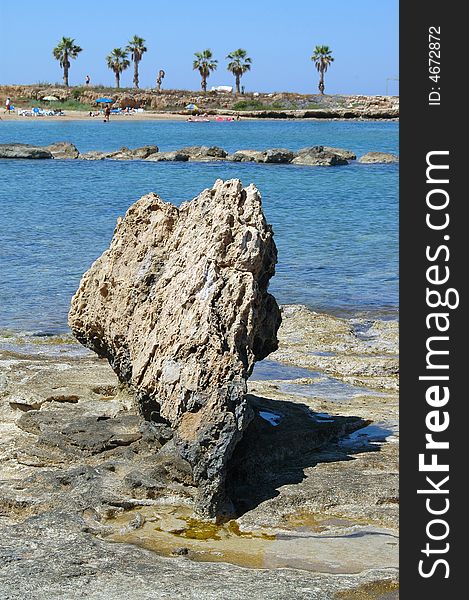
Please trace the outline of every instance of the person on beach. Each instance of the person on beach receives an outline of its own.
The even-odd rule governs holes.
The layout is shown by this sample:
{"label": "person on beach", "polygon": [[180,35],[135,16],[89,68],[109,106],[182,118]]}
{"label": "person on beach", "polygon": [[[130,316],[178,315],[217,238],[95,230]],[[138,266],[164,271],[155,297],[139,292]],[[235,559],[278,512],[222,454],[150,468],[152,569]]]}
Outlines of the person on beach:
{"label": "person on beach", "polygon": [[85,81],[85,85],[88,86],[89,86],[90,82],[90,76],[88,75],[86,75]]}
{"label": "person on beach", "polygon": [[5,113],[6,111],[9,115],[10,114],[11,106],[11,101],[10,97],[7,97],[6,99],[5,108]]}
{"label": "person on beach", "polygon": [[109,106],[106,106],[104,113],[105,116],[104,121],[104,122],[108,122],[110,119],[111,110]]}

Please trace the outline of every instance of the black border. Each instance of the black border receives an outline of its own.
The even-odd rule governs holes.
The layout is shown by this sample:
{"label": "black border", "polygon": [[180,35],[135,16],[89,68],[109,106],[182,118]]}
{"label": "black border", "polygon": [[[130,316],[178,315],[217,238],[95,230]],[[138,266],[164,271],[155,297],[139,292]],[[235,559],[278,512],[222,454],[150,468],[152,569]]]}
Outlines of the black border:
{"label": "black border", "polygon": [[[468,39],[467,31],[463,32],[464,19],[456,3],[428,0],[423,3],[400,3],[400,341],[401,373],[400,412],[401,447],[400,454],[401,520],[401,548],[400,552],[401,596],[404,600],[422,597],[426,600],[467,597],[462,577],[466,555],[467,517],[463,512],[466,501],[466,450],[463,443],[469,432],[464,431],[469,397],[463,376],[469,371],[464,344],[469,328],[465,318],[467,303],[467,261],[465,208],[468,204],[468,195],[462,184],[462,144],[468,128],[465,119],[465,98],[462,91],[467,81],[463,40]],[[448,552],[434,557],[447,559],[449,566],[449,577],[445,578],[446,568],[441,564],[431,577],[424,578],[418,573],[419,561],[425,558],[427,571],[431,561],[421,551],[427,542],[426,527],[431,517],[426,510],[424,495],[417,494],[417,489],[426,488],[425,473],[419,472],[418,457],[425,450],[426,416],[430,408],[426,402],[425,392],[429,382],[418,381],[426,368],[426,341],[430,333],[424,320],[430,311],[426,303],[426,273],[429,263],[425,255],[427,244],[434,248],[442,242],[443,232],[431,231],[426,224],[426,196],[430,188],[426,181],[427,153],[434,150],[449,150],[449,157],[440,160],[449,162],[449,184],[441,186],[450,194],[448,235],[449,261],[439,263],[450,267],[449,285],[459,291],[460,307],[448,311],[451,324],[447,334],[449,354],[442,361],[448,364],[450,399],[446,407],[450,417],[449,429],[438,438],[449,440],[449,449],[440,452],[440,462],[449,462],[449,509],[444,516],[449,526],[449,535],[439,546],[449,543]],[[441,27],[441,77],[436,84],[429,79],[429,30],[430,26]],[[432,87],[440,88],[441,100],[439,105],[428,105],[428,95]],[[435,480],[441,479],[442,473],[435,473]]]}

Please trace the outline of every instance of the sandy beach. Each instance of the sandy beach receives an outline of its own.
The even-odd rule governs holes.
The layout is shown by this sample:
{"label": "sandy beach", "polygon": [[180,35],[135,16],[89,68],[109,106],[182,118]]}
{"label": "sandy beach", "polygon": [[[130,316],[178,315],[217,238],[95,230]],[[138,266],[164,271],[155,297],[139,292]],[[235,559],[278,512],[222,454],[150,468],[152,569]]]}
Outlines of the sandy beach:
{"label": "sandy beach", "polygon": [[[19,115],[15,112],[10,114],[4,113],[0,115],[1,121],[33,121],[38,120],[50,122],[51,121],[96,121],[101,120],[103,116],[90,117],[88,112],[84,111],[64,110],[62,115],[44,116],[35,117]],[[134,113],[118,115],[111,115],[111,121],[121,122],[122,121],[171,120],[186,121],[190,115],[185,114],[151,111],[146,111],[142,113]]]}

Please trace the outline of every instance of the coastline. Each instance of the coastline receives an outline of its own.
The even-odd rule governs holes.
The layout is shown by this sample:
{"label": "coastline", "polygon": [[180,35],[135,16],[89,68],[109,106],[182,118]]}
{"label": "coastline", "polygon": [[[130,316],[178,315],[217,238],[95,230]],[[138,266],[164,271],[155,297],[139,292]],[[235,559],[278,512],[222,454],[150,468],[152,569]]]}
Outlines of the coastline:
{"label": "coastline", "polygon": [[[0,490],[0,501],[5,508],[0,523],[7,557],[10,552],[7,540],[15,539],[15,550],[29,546],[32,526],[42,537],[36,563],[41,566],[41,577],[27,577],[32,589],[71,572],[76,583],[95,560],[93,548],[99,547],[102,556],[112,557],[124,548],[137,570],[146,568],[147,557],[169,574],[191,569],[195,574],[202,569],[211,585],[216,582],[221,567],[228,578],[241,577],[240,585],[255,587],[255,596],[267,600],[272,592],[259,585],[260,568],[272,578],[293,569],[291,582],[282,575],[280,587],[288,597],[301,581],[306,586],[313,577],[327,599],[329,590],[361,588],[391,592],[397,589],[397,473],[398,467],[397,324],[383,321],[363,322],[364,332],[350,321],[311,311],[302,305],[282,306],[283,322],[279,333],[280,349],[259,364],[248,384],[249,400],[262,419],[283,414],[282,426],[267,427],[265,443],[277,449],[266,454],[253,447],[247,462],[266,476],[256,480],[255,487],[248,481],[242,494],[251,501],[236,519],[224,524],[201,523],[191,515],[195,492],[176,465],[171,473],[177,477],[169,486],[150,431],[141,429],[133,397],[118,381],[108,364],[70,338],[38,338],[17,345],[14,340],[0,347],[4,381],[0,402],[1,452],[4,457],[5,477]],[[312,412],[322,436],[329,426],[342,433],[312,453],[301,446],[309,420],[304,418],[304,409]],[[28,560],[9,561],[5,573],[8,582],[24,578]],[[59,553],[70,535],[74,548],[74,566],[63,560],[50,563],[50,553]],[[159,593],[149,584],[155,599]]]}
{"label": "coastline", "polygon": [[[269,117],[259,116],[254,116],[250,113],[246,115],[242,112],[236,113],[230,111],[220,112],[219,116],[229,117],[239,113],[240,121],[313,121],[365,122],[395,122],[399,121],[399,117],[382,118],[373,118],[356,116],[354,117],[301,117],[297,116],[283,117],[274,117],[271,113]],[[5,122],[17,122],[21,121],[32,122],[75,121],[79,122],[88,121],[97,121],[102,120],[102,117],[90,117],[88,111],[80,111],[64,110],[61,116],[58,115],[39,117],[24,116],[16,114],[0,114],[0,121]],[[143,113],[135,113],[127,115],[111,115],[111,122],[148,121],[188,121],[190,113],[154,111],[148,111]],[[209,113],[209,117],[214,116]],[[210,120],[216,122],[214,118]]]}

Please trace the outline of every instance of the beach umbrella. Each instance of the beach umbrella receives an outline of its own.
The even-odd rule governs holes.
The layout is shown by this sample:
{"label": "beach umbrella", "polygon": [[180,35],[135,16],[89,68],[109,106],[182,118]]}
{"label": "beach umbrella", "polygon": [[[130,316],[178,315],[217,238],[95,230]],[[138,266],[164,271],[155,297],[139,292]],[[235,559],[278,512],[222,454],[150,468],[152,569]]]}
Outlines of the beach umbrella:
{"label": "beach umbrella", "polygon": [[114,100],[110,98],[100,98],[95,101],[97,103],[114,103]]}
{"label": "beach umbrella", "polygon": [[42,98],[43,100],[48,101],[58,101],[59,99],[57,97],[53,96],[46,96]]}
{"label": "beach umbrella", "polygon": [[187,105],[186,104],[185,109],[192,110],[197,110],[198,108],[195,104],[191,103]]}

